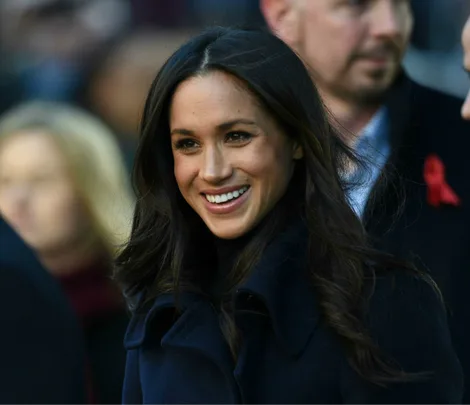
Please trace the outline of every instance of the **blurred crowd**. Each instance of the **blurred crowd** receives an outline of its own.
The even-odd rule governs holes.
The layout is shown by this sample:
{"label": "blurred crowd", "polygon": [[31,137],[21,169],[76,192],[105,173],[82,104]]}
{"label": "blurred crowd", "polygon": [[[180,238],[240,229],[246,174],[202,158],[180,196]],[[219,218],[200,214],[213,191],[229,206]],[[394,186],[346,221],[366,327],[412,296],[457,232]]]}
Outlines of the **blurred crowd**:
{"label": "blurred crowd", "polygon": [[[118,288],[111,280],[112,259],[130,232],[133,203],[130,176],[141,114],[147,92],[156,73],[173,51],[202,27],[215,24],[238,24],[259,26],[265,24],[256,0],[3,0],[0,6],[0,210],[23,238],[18,240],[0,216],[0,253],[2,260],[12,254],[37,276],[37,285],[49,292],[47,301],[38,295],[37,286],[0,279],[0,307],[15,308],[11,313],[12,323],[22,323],[22,329],[6,331],[10,353],[0,363],[0,402],[28,403],[120,403],[125,356],[122,344],[128,320],[127,310]],[[467,89],[467,75],[461,67],[460,32],[470,11],[468,0],[414,0],[415,29],[405,64],[411,76],[419,82],[451,94],[464,97]],[[19,361],[20,357],[29,358],[28,350],[45,353],[39,365]],[[76,388],[60,383],[69,368],[77,374]],[[5,384],[16,376],[26,382],[23,387]],[[30,387],[29,380],[35,380],[38,387]],[[47,353],[47,345],[54,347],[54,352]],[[10,263],[6,260],[0,263],[7,268]],[[48,274],[38,274],[45,268]]]}
{"label": "blurred crowd", "polygon": [[[200,28],[212,24],[249,25],[259,26],[264,24],[257,1],[248,0],[108,0],[3,0],[0,5],[0,112],[17,103],[33,98],[76,103],[101,117],[114,130],[125,149],[132,148],[133,134],[137,131],[139,114],[147,90],[154,74],[173,50]],[[462,55],[459,39],[461,30],[470,7],[465,0],[412,0],[415,19],[415,29],[405,62],[410,75],[419,82],[459,96],[464,96],[466,76],[460,67]]]}

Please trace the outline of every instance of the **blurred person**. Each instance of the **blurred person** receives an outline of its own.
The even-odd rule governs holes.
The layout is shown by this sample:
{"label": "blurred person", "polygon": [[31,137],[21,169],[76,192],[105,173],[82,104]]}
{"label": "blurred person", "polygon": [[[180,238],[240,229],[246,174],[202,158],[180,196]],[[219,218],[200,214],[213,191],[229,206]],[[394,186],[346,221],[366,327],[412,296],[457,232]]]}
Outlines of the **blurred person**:
{"label": "blurred person", "polygon": [[463,391],[460,365],[452,347],[443,303],[433,281],[418,269],[370,247],[361,222],[348,203],[344,191],[348,183],[340,177],[353,153],[334,133],[319,96],[303,63],[282,40],[267,32],[216,27],[197,36],[177,50],[158,73],[147,98],[134,173],[135,186],[138,196],[133,230],[128,244],[116,261],[116,274],[134,311],[125,341],[128,352],[123,397],[123,403],[459,403]]}
{"label": "blurred person", "polygon": [[87,402],[87,390],[85,377],[84,344],[79,324],[66,297],[55,280],[41,265],[33,253],[13,230],[0,217],[0,315],[2,330],[0,337],[0,403],[4,404],[81,404]]}
{"label": "blurred person", "polygon": [[173,0],[169,2],[166,0],[132,0],[131,5],[132,11],[132,15],[135,26],[142,27],[162,27],[170,29],[177,29],[188,24],[192,19],[188,14],[188,8],[187,4],[188,0]]}
{"label": "blurred person", "polygon": [[256,1],[248,0],[187,0],[192,20],[196,20],[202,26],[219,24],[228,25],[238,24],[242,21],[245,26],[259,26],[262,22],[262,16],[260,15],[259,8]]}
{"label": "blurred person", "polygon": [[60,101],[68,101],[80,83],[82,69],[93,52],[130,24],[130,11],[129,0],[94,0],[86,1],[64,0],[1,0],[0,5],[0,44],[5,50],[16,69],[15,74],[20,78],[24,99],[42,99]]}
{"label": "blurred person", "polygon": [[125,354],[121,344],[128,319],[120,294],[110,279],[113,257],[129,234],[133,201],[122,157],[111,132],[92,116],[71,107],[45,102],[32,102],[12,109],[0,118],[0,214],[35,252],[43,266],[56,277],[69,299],[84,330],[92,400],[101,403],[118,403],[120,396]]}
{"label": "blurred person", "polygon": [[131,169],[136,145],[140,119],[147,92],[150,87],[155,74],[165,61],[183,41],[189,38],[189,34],[181,31],[157,31],[149,29],[135,31],[116,40],[114,44],[106,48],[102,54],[95,55],[95,59],[88,68],[89,72],[78,98],[78,103],[100,117],[113,129],[117,135],[125,156],[127,167]]}
{"label": "blurred person", "polygon": [[[470,17],[469,17],[463,29],[461,39],[464,55],[463,66],[465,71],[470,75]],[[470,120],[470,91],[469,91],[462,106],[461,113],[462,117],[466,120]]]}
{"label": "blurred person", "polygon": [[[375,239],[378,247],[396,255],[412,259],[428,268],[442,290],[450,315],[449,322],[455,348],[463,366],[467,381],[466,386],[470,386],[470,352],[468,345],[470,338],[470,305],[467,288],[470,284],[470,204],[470,183],[468,179],[470,168],[468,157],[470,124],[463,121],[459,114],[461,100],[419,85],[408,78],[401,65],[413,27],[413,19],[409,0],[260,0],[261,9],[270,28],[300,55],[311,71],[311,75],[333,116],[337,126],[342,128],[346,140],[359,154],[367,157],[372,163],[367,172],[355,171],[351,176],[364,185],[348,193],[351,204],[362,217],[367,230]],[[470,403],[470,392],[468,388],[463,402]]]}

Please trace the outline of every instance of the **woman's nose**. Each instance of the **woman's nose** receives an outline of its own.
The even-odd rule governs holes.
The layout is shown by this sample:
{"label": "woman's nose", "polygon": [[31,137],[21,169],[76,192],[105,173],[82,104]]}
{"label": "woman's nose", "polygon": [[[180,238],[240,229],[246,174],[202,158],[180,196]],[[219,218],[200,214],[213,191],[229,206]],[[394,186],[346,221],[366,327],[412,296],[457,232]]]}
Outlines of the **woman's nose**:
{"label": "woman's nose", "polygon": [[232,175],[232,167],[229,161],[229,159],[226,153],[223,149],[223,147],[214,146],[209,148],[204,151],[203,160],[203,166],[200,171],[200,175],[206,182],[211,183],[219,183],[228,178]]}

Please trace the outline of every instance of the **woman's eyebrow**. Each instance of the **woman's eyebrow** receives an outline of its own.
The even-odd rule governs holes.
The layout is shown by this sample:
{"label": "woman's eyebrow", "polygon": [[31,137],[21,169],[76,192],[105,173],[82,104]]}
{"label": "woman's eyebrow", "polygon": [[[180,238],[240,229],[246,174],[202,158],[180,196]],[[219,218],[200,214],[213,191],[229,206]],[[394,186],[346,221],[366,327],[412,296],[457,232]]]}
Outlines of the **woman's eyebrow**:
{"label": "woman's eyebrow", "polygon": [[241,119],[236,119],[228,121],[218,125],[217,128],[222,131],[227,130],[238,124],[252,125],[256,125],[256,122],[255,122],[251,120],[240,118]]}
{"label": "woman's eyebrow", "polygon": [[[225,131],[229,129],[238,124],[251,125],[257,125],[256,122],[248,119],[239,118],[241,119],[234,119],[217,125],[217,129],[220,131]],[[194,131],[183,128],[176,128],[171,131],[171,135],[176,134],[190,136],[194,135]]]}
{"label": "woman's eyebrow", "polygon": [[178,134],[183,135],[187,135],[189,136],[194,135],[194,132],[190,130],[181,128],[176,128],[171,131],[171,135]]}

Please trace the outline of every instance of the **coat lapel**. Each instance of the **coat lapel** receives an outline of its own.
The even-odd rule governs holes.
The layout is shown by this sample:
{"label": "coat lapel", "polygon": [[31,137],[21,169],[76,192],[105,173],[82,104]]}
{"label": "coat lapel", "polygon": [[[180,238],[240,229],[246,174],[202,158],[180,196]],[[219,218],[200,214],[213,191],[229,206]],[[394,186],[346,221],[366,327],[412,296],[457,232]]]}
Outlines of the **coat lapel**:
{"label": "coat lapel", "polygon": [[262,258],[250,277],[237,291],[235,298],[235,310],[241,315],[245,312],[260,306],[256,303],[261,303],[266,309],[272,324],[273,330],[284,348],[294,357],[299,356],[307,344],[317,324],[319,315],[313,289],[311,284],[307,258],[308,250],[308,231],[306,226],[303,222],[299,221],[289,227],[268,246]]}
{"label": "coat lapel", "polygon": [[125,337],[125,347],[131,349],[160,340],[161,348],[176,348],[194,351],[207,357],[217,366],[226,378],[234,402],[244,401],[244,395],[260,377],[255,373],[259,368],[255,362],[259,361],[259,351],[264,349],[266,335],[272,330],[273,336],[279,343],[278,348],[294,361],[304,352],[319,322],[319,311],[310,279],[307,257],[308,247],[308,231],[306,226],[301,220],[290,226],[269,245],[249,278],[234,294],[234,302],[235,320],[242,334],[242,342],[236,363],[234,362],[227,343],[220,328],[218,315],[210,302],[202,295],[187,293],[180,294],[178,310],[173,295],[165,294],[158,297],[150,307],[134,314]]}
{"label": "coat lapel", "polygon": [[310,279],[307,256],[308,250],[308,229],[301,220],[292,224],[269,245],[249,278],[237,291],[234,304],[237,324],[242,333],[243,339],[234,373],[243,399],[253,402],[253,393],[259,390],[260,377],[257,373],[260,368],[257,363],[263,351],[267,350],[267,341],[276,341],[280,358],[290,358],[293,363],[303,354],[311,339],[319,322],[319,311]]}
{"label": "coat lapel", "polygon": [[175,297],[171,294],[165,294],[158,297],[145,315],[135,314],[129,326],[125,339],[125,345],[127,349],[137,348],[150,340],[160,339],[161,348],[177,348],[194,351],[207,357],[218,367],[225,377],[231,390],[231,396],[234,402],[238,401],[239,394],[236,382],[233,377],[234,362],[228,346],[219,326],[218,316],[211,303],[199,295],[190,293],[182,293],[179,298],[179,305],[177,311]]}

